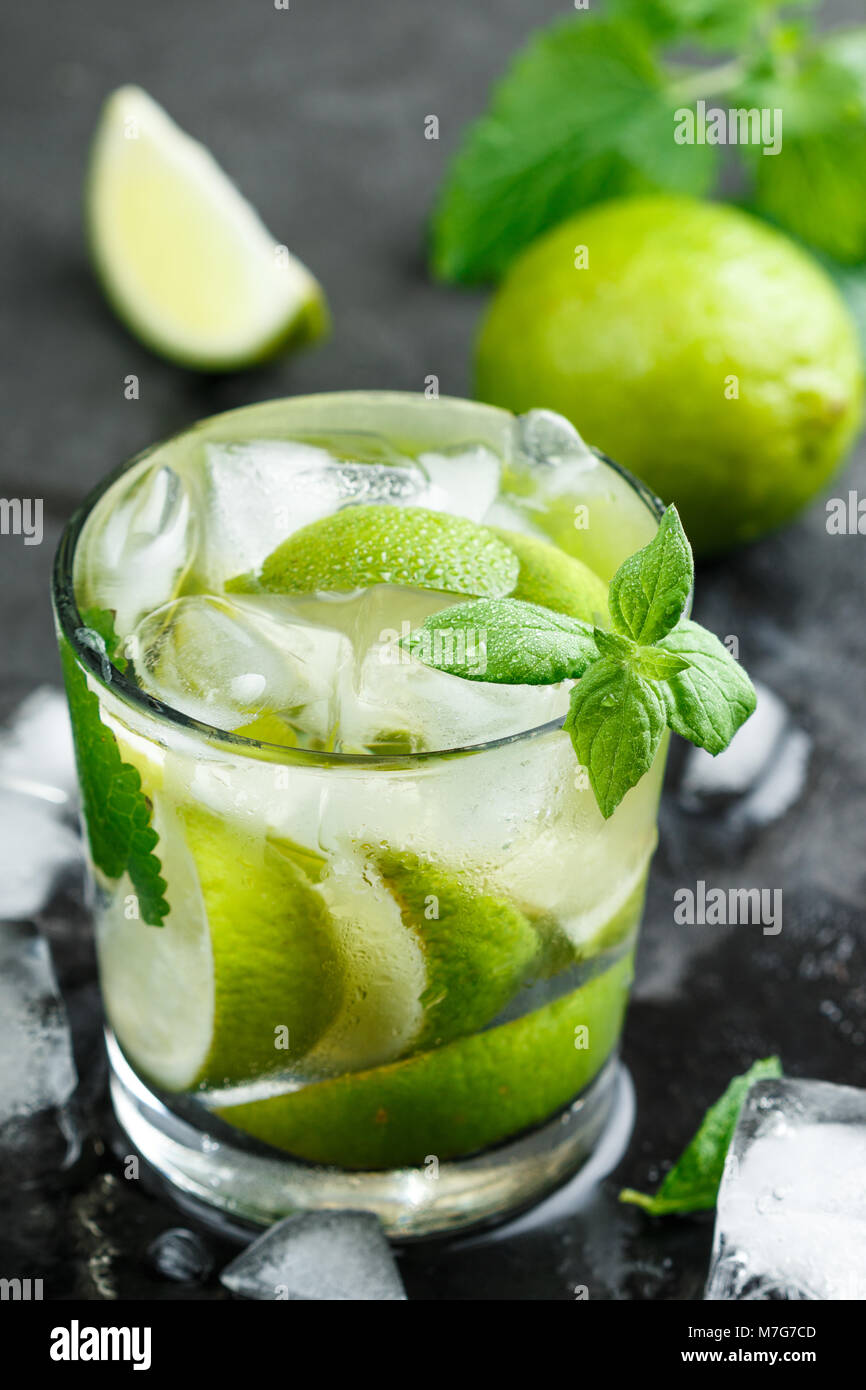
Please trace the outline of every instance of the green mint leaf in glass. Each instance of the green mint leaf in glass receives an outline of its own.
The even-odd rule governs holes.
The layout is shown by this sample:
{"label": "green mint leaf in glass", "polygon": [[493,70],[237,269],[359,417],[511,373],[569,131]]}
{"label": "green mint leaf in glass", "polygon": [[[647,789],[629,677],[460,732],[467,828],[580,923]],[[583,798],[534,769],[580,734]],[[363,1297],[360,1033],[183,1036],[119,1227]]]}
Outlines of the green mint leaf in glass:
{"label": "green mint leaf in glass", "polygon": [[621,1190],[620,1201],[640,1206],[653,1215],[711,1210],[715,1205],[726,1157],[741,1108],[752,1085],[759,1080],[780,1077],[782,1069],[779,1057],[773,1056],[754,1063],[746,1073],[733,1079],[722,1096],[707,1112],[697,1132],[680,1157],[669,1171],[655,1194],[651,1195],[628,1189]]}
{"label": "green mint leaf in glass", "polygon": [[716,636],[695,622],[683,618],[676,628],[659,642],[658,649],[675,655],[688,663],[685,669],[667,679],[664,688],[668,722],[672,730],[713,754],[723,751],[756,706],[755,690],[747,674]]}
{"label": "green mint leaf in glass", "polygon": [[476,282],[498,278],[518,252],[546,230],[583,207],[604,199],[657,189],[700,196],[708,191],[715,176],[718,151],[708,144],[676,145],[672,137],[674,110],[682,103],[669,94],[644,30],[636,24],[581,15],[555,23],[532,38],[494,90],[488,112],[468,130],[445,179],[432,220],[432,267],[437,278],[455,282]]}
{"label": "green mint leaf in glass", "polygon": [[90,644],[100,655],[103,651],[109,663],[122,673],[126,671],[128,662],[121,652],[121,642],[114,627],[114,615],[112,611],[95,607],[90,607],[82,612],[81,617],[84,628],[95,634],[102,644],[102,652],[99,651],[99,644],[97,640]]}
{"label": "green mint leaf in glass", "polygon": [[640,644],[653,644],[672,630],[683,614],[693,582],[693,562],[691,549],[675,506],[670,506],[665,511],[653,540],[624,561],[611,580],[609,598],[611,618],[616,631]]}
{"label": "green mint leaf in glass", "polygon": [[[91,690],[68,642],[61,638],[61,660],[68,697],[82,801],[82,811],[93,862],[109,879],[117,879],[127,871],[138,898],[141,918],[148,925],[160,927],[169,911],[160,861],[153,852],[159,839],[150,822],[151,806],[142,791],[139,772],[123,760],[114,733],[101,721],[99,700]],[[94,621],[108,628],[92,610],[88,610],[89,623],[80,631],[97,633],[107,647],[104,633],[93,625]]]}
{"label": "green mint leaf in glass", "polygon": [[551,684],[580,675],[598,655],[591,626],[579,620],[521,600],[502,598],[459,604],[430,616],[400,644],[426,665],[466,679],[509,684]]}
{"label": "green mint leaf in glass", "polygon": [[627,791],[638,782],[651,766],[666,725],[665,701],[656,685],[642,676],[632,667],[605,655],[590,666],[572,691],[569,710],[564,726],[571,738],[579,763],[585,768],[602,815],[609,818]]}

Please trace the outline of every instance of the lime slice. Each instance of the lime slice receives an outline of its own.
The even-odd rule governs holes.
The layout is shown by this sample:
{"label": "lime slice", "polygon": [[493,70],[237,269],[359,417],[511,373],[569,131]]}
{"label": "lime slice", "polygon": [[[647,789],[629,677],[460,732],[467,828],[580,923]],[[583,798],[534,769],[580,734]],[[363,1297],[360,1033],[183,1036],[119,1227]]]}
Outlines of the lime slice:
{"label": "lime slice", "polygon": [[284,347],[314,341],[326,332],[328,317],[322,290],[308,270],[269,234],[258,216],[204,147],[187,136],[143,90],[132,86],[120,88],[107,100],[94,138],[85,197],[89,240],[94,265],[113,307],[132,332],[155,351],[185,365],[207,371],[240,368],[267,357]]}
{"label": "lime slice", "polygon": [[329,1024],[339,1006],[342,985],[325,906],[297,861],[293,846],[249,841],[218,817],[202,809],[185,809],[181,816],[163,803],[156,806],[163,869],[170,884],[170,913],[162,929],[149,928],[136,919],[126,921],[122,895],[101,930],[100,967],[109,1018],[123,1048],[139,1071],[167,1090],[182,1090],[201,1085],[221,1086],[294,1067]]}
{"label": "lime slice", "polygon": [[[221,1117],[249,1134],[307,1160],[357,1169],[421,1166],[431,1153],[443,1160],[477,1151],[538,1124],[565,1105],[596,1075],[617,1043],[632,973],[632,960],[628,956],[574,992],[515,1021],[388,1066],[304,1087],[298,1091],[220,1109]],[[577,1027],[586,1026],[586,1047],[578,1046]]]}
{"label": "lime slice", "polygon": [[513,997],[527,975],[529,965],[538,952],[539,940],[525,915],[505,901],[478,891],[452,872],[410,853],[388,851],[375,856],[375,864],[388,890],[397,903],[404,925],[419,938],[426,968],[426,986],[420,1000],[424,1008],[423,1022],[412,1043],[414,1052],[438,1045],[487,1026]]}
{"label": "lime slice", "polygon": [[515,531],[492,528],[516,555],[520,565],[519,576],[511,597],[540,605],[578,619],[601,626],[608,626],[607,586],[587,565],[544,540]]}
{"label": "lime slice", "polygon": [[510,592],[518,578],[519,563],[513,551],[488,529],[464,518],[427,509],[369,504],[349,507],[297,530],[268,556],[255,580],[243,575],[225,585],[229,591],[243,591],[252,586],[276,593],[329,591],[347,592],[384,583],[482,597],[500,597]]}

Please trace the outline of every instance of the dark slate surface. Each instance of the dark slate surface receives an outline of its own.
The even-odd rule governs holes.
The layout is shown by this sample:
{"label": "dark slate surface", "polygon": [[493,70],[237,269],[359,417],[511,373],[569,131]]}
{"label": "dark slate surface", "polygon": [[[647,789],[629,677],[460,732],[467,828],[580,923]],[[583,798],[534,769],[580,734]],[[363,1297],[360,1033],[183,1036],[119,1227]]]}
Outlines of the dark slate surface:
{"label": "dark slate surface", "polygon": [[[0,538],[0,604],[3,639],[0,716],[38,682],[59,682],[46,594],[51,555],[63,520],[83,493],[111,467],[140,448],[208,413],[276,395],[342,387],[420,388],[429,372],[439,375],[442,392],[466,394],[470,337],[484,296],[436,288],[424,277],[420,229],[441,169],[464,121],[480,109],[486,86],[533,24],[564,9],[550,0],[504,0],[486,8],[445,0],[432,7],[377,0],[361,5],[293,0],[289,12],[216,0],[130,7],[92,0],[52,8],[41,20],[32,7],[5,7],[0,122],[6,138],[4,243],[0,264],[4,307],[2,496],[42,496],[47,512],[43,546]],[[699,1298],[712,1234],[706,1217],[654,1223],[612,1200],[621,1182],[644,1187],[687,1140],[706,1104],[753,1058],[778,1050],[791,1073],[864,1086],[866,741],[862,723],[866,630],[863,620],[864,537],[829,537],[820,503],[787,531],[699,574],[697,615],[717,632],[737,634],[746,667],[780,694],[814,742],[807,783],[798,803],[776,824],[735,839],[689,817],[677,806],[675,760],[670,773],[624,1052],[638,1088],[638,1124],[625,1159],[586,1211],[494,1245],[430,1245],[402,1257],[409,1294],[424,1298],[572,1298],[577,1284],[597,1298]],[[202,378],[177,371],[143,351],[114,321],[91,283],[82,246],[79,197],[87,140],[104,93],[130,79],[143,84],[214,151],[279,236],[312,265],[328,289],[336,323],[334,339],[313,354],[232,378]],[[75,1032],[88,1146],[70,1179],[3,1202],[1,1272],[45,1277],[47,1297],[224,1298],[218,1285],[172,1284],[155,1273],[145,1252],[159,1233],[187,1222],[171,1205],[124,1179],[108,1152],[98,1001],[89,942],[62,897],[46,920]],[[755,927],[679,927],[673,923],[673,892],[697,881],[783,889],[784,929],[770,938]],[[835,491],[866,488],[866,454],[862,449]],[[859,0],[838,0],[832,16],[861,20]],[[441,142],[424,141],[423,120],[431,112],[441,119]],[[123,378],[140,376],[141,399],[124,401]],[[218,1267],[232,1250],[208,1233]]]}

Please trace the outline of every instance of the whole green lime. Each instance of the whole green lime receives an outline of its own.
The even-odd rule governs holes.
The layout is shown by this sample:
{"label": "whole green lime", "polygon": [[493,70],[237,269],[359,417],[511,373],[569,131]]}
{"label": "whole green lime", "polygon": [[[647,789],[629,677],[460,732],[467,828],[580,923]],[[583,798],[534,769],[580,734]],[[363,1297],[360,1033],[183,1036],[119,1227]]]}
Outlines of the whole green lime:
{"label": "whole green lime", "polygon": [[617,200],[594,207],[555,227],[518,257],[488,309],[477,343],[475,389],[479,399],[520,412],[543,406],[568,416],[586,439],[645,479],[664,500],[676,502],[696,552],[718,553],[754,538],[790,519],[833,473],[859,428],[864,375],[854,327],[834,285],[814,260],[778,232],[731,206],[659,196]]}

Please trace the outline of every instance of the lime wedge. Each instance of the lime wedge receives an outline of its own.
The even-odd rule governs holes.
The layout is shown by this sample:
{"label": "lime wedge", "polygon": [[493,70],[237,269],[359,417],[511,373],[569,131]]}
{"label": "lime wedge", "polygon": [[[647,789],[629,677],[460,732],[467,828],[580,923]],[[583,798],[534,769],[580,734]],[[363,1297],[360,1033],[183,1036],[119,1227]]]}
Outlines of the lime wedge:
{"label": "lime wedge", "polygon": [[159,354],[191,367],[208,371],[236,369],[258,361],[288,346],[314,341],[326,332],[328,317],[322,290],[310,272],[268,233],[259,216],[202,145],[187,136],[143,90],[127,85],[107,99],[93,142],[85,196],[88,233],[94,266],[111,303],[131,332]]}
{"label": "lime wedge", "polygon": [[492,528],[517,556],[520,566],[518,579],[511,596],[599,626],[608,626],[607,586],[587,565],[544,540],[525,534],[498,528]]}
{"label": "lime wedge", "polygon": [[[220,1109],[221,1118],[266,1142],[307,1160],[357,1169],[421,1166],[430,1154],[442,1160],[480,1150],[538,1124],[572,1099],[599,1071],[617,1042],[632,973],[632,960],[628,956],[579,989],[515,1021],[392,1064],[304,1087],[297,1091]],[[587,1047],[578,1046],[577,1027],[585,1025]]]}
{"label": "lime wedge", "polygon": [[381,851],[374,860],[383,881],[398,906],[404,924],[420,941],[426,969],[426,986],[420,1000],[424,1008],[423,1022],[411,1045],[415,1052],[485,1028],[513,997],[528,974],[528,967],[539,951],[539,940],[525,915],[506,901],[479,891],[453,871],[407,852]]}
{"label": "lime wedge", "polygon": [[294,1068],[335,1016],[343,991],[327,911],[292,845],[248,839],[209,811],[187,808],[180,814],[157,802],[156,811],[164,870],[172,885],[171,911],[162,929],[149,928],[137,919],[126,920],[123,895],[100,927],[100,966],[108,1016],[120,1043],[138,1070],[166,1090],[183,1090],[202,1085],[221,1086]]}
{"label": "lime wedge", "polygon": [[228,591],[244,591],[252,586],[276,593],[329,591],[347,592],[384,583],[482,597],[499,597],[510,593],[518,577],[519,561],[511,549],[490,530],[467,519],[422,508],[369,504],[349,507],[297,530],[267,557],[257,577],[240,576],[226,584]]}

